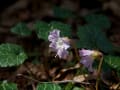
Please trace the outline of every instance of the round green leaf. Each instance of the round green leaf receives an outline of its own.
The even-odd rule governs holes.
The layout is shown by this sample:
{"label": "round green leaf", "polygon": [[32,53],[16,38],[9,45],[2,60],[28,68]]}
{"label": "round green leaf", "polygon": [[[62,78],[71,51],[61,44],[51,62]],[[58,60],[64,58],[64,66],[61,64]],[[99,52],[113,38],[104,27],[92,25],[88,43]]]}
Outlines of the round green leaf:
{"label": "round green leaf", "polygon": [[43,84],[39,84],[37,85],[37,89],[35,90],[62,90],[62,88],[57,84],[49,83],[45,83]]}
{"label": "round green leaf", "polygon": [[108,17],[102,14],[89,14],[91,15],[87,15],[84,17],[87,22],[87,23],[92,24],[102,29],[109,29],[111,27],[111,23]]}
{"label": "round green leaf", "polygon": [[4,81],[0,83],[0,90],[18,90],[17,85],[13,83],[9,83],[6,81]]}
{"label": "round green leaf", "polygon": [[19,23],[11,29],[11,32],[18,35],[25,36],[29,36],[33,33],[32,32],[27,26],[25,23]]}
{"label": "round green leaf", "polygon": [[50,28],[48,24],[46,22],[40,21],[36,21],[33,27],[34,27],[35,30],[38,37],[39,38],[46,40],[48,40],[48,36]]}
{"label": "round green leaf", "polygon": [[78,27],[78,31],[77,34],[80,39],[78,40],[80,41],[78,41],[76,46],[79,48],[95,49],[98,49],[106,53],[113,53],[114,51],[114,47],[110,41],[109,41],[104,32],[102,32],[102,30],[98,27],[91,24],[86,24],[86,25]]}
{"label": "round green leaf", "polygon": [[27,56],[23,50],[22,47],[19,46],[14,44],[1,44],[0,47],[0,67],[7,67],[16,66],[22,64],[27,58]]}
{"label": "round green leaf", "polygon": [[120,57],[116,56],[112,56],[108,55],[109,56],[105,56],[105,58],[104,58],[106,63],[111,66],[111,67],[116,69],[119,70],[120,70]]}

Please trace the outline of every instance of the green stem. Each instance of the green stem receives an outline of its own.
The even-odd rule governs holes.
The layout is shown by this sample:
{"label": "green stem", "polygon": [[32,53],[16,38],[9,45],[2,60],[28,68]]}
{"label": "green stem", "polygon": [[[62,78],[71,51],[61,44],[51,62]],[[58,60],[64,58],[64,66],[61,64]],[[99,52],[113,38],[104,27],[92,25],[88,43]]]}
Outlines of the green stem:
{"label": "green stem", "polygon": [[96,89],[97,90],[98,90],[99,82],[100,78],[100,74],[102,66],[103,60],[103,55],[100,60],[100,62],[98,68],[97,74],[98,74],[96,82],[96,87],[95,85]]}

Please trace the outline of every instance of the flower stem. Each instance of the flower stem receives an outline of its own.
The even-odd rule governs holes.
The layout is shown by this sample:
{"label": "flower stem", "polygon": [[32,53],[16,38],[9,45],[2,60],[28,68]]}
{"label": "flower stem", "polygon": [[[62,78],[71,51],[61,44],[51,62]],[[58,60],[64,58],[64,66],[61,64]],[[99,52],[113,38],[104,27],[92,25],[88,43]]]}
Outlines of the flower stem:
{"label": "flower stem", "polygon": [[76,40],[71,40],[71,44],[73,48],[75,55],[75,57],[79,63],[80,60],[80,58],[76,45]]}
{"label": "flower stem", "polygon": [[80,61],[80,58],[76,47],[74,43],[73,46],[75,53],[77,61]]}
{"label": "flower stem", "polygon": [[103,60],[103,56],[102,56],[99,63],[97,74],[98,74],[96,82],[96,87],[95,85],[96,89],[97,90],[98,90],[99,82],[100,78],[100,74],[102,66]]}
{"label": "flower stem", "polygon": [[74,48],[75,50],[76,57],[79,62],[80,60],[80,59],[76,48]]}

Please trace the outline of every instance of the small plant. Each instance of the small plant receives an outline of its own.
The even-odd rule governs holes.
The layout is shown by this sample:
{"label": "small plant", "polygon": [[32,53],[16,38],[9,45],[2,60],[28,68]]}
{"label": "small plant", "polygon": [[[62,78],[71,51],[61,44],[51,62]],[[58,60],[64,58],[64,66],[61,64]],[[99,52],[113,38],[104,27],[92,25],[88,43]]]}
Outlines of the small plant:
{"label": "small plant", "polygon": [[[25,48],[20,45],[15,44],[11,43],[2,43],[0,46],[0,67],[4,68],[11,67],[15,67],[17,68],[22,67],[26,67],[28,71],[27,70],[27,75],[16,72],[16,77],[20,76],[29,80],[31,82],[27,83],[32,85],[33,90],[86,90],[85,87],[90,85],[97,90],[100,90],[99,87],[101,88],[102,83],[100,82],[104,82],[103,77],[103,72],[108,69],[112,71],[114,69],[116,70],[118,77],[120,74],[120,68],[119,70],[120,65],[119,63],[120,57],[118,56],[114,56],[115,50],[116,47],[108,40],[105,34],[102,30],[105,29],[109,29],[111,25],[109,20],[108,19],[105,15],[94,14],[92,15],[88,15],[84,17],[82,17],[86,20],[86,24],[82,26],[78,26],[76,32],[77,39],[73,38],[72,37],[72,27],[71,25],[56,21],[53,21],[49,23],[42,21],[35,21],[33,27],[34,30],[30,30],[25,23],[19,23],[14,27],[11,30],[11,32],[22,37],[29,37],[32,35],[32,31],[35,32],[37,37],[32,39],[36,40],[43,44],[37,45],[33,45],[31,48],[31,52],[26,52]],[[65,10],[63,10],[60,8],[54,8],[54,13],[56,17],[63,18],[70,17],[70,16],[74,17],[73,13],[69,11]],[[17,84],[10,83],[8,78],[8,81],[4,80],[0,82],[0,90],[18,90],[17,88]],[[42,77],[42,72],[32,71],[35,68],[39,66],[38,71],[43,69],[44,67],[44,73]],[[32,61],[36,63],[34,67],[34,63],[30,64],[31,69],[27,66],[25,62],[31,63],[31,60],[29,62],[29,59],[33,59]],[[58,14],[57,10],[61,11],[62,14]],[[67,76],[71,75],[72,78],[68,79]],[[91,84],[91,80],[95,81]],[[74,78],[79,77],[77,80]],[[75,84],[77,83],[81,84],[79,85]],[[69,66],[66,68],[67,64]],[[39,75],[38,77],[35,75]],[[105,22],[104,24],[102,23]],[[43,41],[40,40],[42,39]]]}

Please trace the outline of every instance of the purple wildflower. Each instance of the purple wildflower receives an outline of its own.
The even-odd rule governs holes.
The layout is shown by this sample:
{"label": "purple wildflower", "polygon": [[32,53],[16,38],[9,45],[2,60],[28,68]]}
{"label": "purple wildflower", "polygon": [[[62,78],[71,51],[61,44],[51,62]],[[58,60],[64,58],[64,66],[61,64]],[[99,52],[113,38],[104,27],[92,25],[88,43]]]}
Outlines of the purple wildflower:
{"label": "purple wildflower", "polygon": [[93,72],[93,67],[92,66],[94,58],[93,56],[92,58],[92,54],[95,52],[93,50],[89,50],[81,49],[83,50],[79,50],[79,55],[81,56],[81,60],[80,63],[82,63],[87,69],[88,67],[88,71]]}
{"label": "purple wildflower", "polygon": [[60,31],[56,29],[51,32],[50,33],[49,37],[48,35],[48,40],[51,42],[49,46],[51,48],[56,52],[57,52],[56,57],[58,54],[59,58],[61,58],[65,59],[67,57],[68,53],[67,49],[70,47],[68,38],[62,37],[60,37]]}

